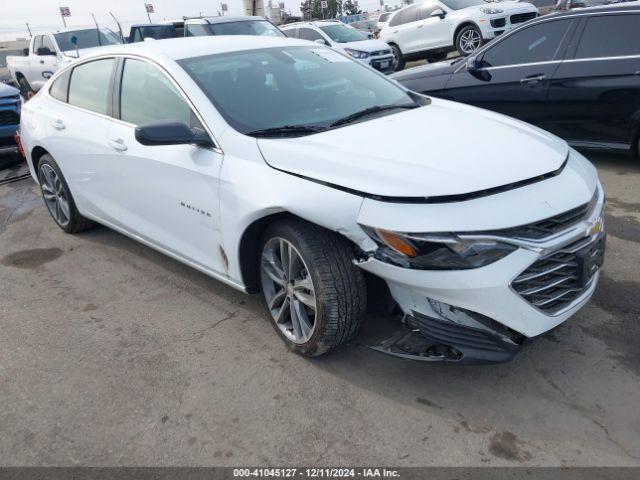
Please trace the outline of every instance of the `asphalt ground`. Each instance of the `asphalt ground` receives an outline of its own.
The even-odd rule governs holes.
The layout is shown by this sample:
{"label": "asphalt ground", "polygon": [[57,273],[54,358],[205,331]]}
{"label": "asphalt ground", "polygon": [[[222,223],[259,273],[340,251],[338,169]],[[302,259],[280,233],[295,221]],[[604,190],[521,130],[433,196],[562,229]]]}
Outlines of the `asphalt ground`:
{"label": "asphalt ground", "polygon": [[640,306],[638,294],[640,283],[640,161],[623,156],[587,154],[597,167],[608,195],[607,214],[608,246],[606,263],[597,293],[589,305],[554,332],[529,345],[512,363],[494,366],[465,366],[414,362],[389,357],[362,346],[348,346],[327,357],[309,360],[288,352],[265,316],[258,296],[247,296],[102,226],[78,236],[67,235],[54,225],[42,202],[37,186],[29,179],[0,187],[0,465],[337,465],[452,466],[519,465],[640,466]]}

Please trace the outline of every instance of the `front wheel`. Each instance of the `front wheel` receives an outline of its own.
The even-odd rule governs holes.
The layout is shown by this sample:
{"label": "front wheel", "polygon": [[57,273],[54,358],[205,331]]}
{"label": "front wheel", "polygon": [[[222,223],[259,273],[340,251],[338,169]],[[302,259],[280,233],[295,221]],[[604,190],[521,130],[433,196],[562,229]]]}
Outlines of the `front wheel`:
{"label": "front wheel", "polygon": [[466,56],[471,54],[479,48],[481,47],[483,42],[481,33],[479,29],[472,25],[467,25],[461,29],[456,37],[456,48],[461,56]]}
{"label": "front wheel", "polygon": [[304,356],[318,356],[336,348],[353,338],[361,323],[366,309],[366,291],[363,273],[352,262],[353,252],[347,241],[338,235],[311,224],[295,220],[286,220],[270,226],[263,237],[260,260],[260,270],[262,291],[267,310],[277,332],[291,350]]}
{"label": "front wheel", "polygon": [[396,64],[395,65],[395,71],[400,71],[404,69],[405,67],[405,61],[403,57],[402,53],[397,45],[393,44],[391,45],[390,45],[393,55],[394,55]]}

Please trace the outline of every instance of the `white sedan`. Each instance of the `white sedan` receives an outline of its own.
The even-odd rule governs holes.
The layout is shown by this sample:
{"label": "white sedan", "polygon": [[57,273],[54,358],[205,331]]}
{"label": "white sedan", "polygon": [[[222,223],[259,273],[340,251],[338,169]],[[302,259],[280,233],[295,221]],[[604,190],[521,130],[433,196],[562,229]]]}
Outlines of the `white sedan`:
{"label": "white sedan", "polygon": [[604,195],[593,166],[561,140],[531,126],[494,113],[409,92],[381,74],[329,48],[299,40],[237,36],[218,43],[208,38],[177,39],[106,48],[63,69],[24,108],[21,127],[31,173],[42,189],[45,204],[57,225],[72,234],[102,223],[246,293],[261,292],[273,327],[292,350],[307,356],[320,355],[352,339],[365,316],[368,298],[393,302],[405,316],[399,332],[378,347],[387,353],[426,360],[498,362],[510,359],[526,341],[562,323],[584,306],[596,288],[604,245],[601,219]]}

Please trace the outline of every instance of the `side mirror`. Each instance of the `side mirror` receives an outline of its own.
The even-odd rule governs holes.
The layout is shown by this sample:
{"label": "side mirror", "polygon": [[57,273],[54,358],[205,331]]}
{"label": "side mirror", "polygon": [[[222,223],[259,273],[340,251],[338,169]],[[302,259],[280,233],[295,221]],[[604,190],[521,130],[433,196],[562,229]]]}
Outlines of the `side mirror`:
{"label": "side mirror", "polygon": [[430,16],[433,17],[439,17],[440,19],[444,19],[446,15],[446,13],[443,9],[439,8],[436,8],[431,14]]}
{"label": "side mirror", "polygon": [[472,72],[474,72],[478,70],[479,66],[479,61],[477,56],[471,56],[466,59],[466,65],[467,71]]}
{"label": "side mirror", "polygon": [[315,42],[314,43],[327,46],[327,42],[323,39],[317,39],[313,41]]}
{"label": "side mirror", "polygon": [[158,146],[192,144],[203,146],[213,146],[211,140],[204,130],[197,128],[192,128],[181,122],[170,120],[161,120],[136,127],[135,132],[135,138],[140,144],[148,146]]}
{"label": "side mirror", "polygon": [[57,54],[56,53],[52,51],[47,47],[41,47],[37,49],[36,54],[39,56],[54,56]]}

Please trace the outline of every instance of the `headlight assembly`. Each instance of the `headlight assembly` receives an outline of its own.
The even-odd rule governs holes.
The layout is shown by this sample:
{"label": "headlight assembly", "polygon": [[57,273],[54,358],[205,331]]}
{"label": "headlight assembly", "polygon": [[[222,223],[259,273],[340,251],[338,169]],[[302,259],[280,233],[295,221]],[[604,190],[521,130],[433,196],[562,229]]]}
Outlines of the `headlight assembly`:
{"label": "headlight assembly", "polygon": [[479,268],[495,262],[516,250],[517,246],[493,240],[481,240],[461,238],[455,234],[400,233],[366,226],[361,226],[379,247],[374,256],[378,259],[401,267],[424,270],[457,270]]}
{"label": "headlight assembly", "polygon": [[364,59],[368,57],[369,53],[351,49],[345,48],[345,50],[348,54],[354,58],[359,59]]}

